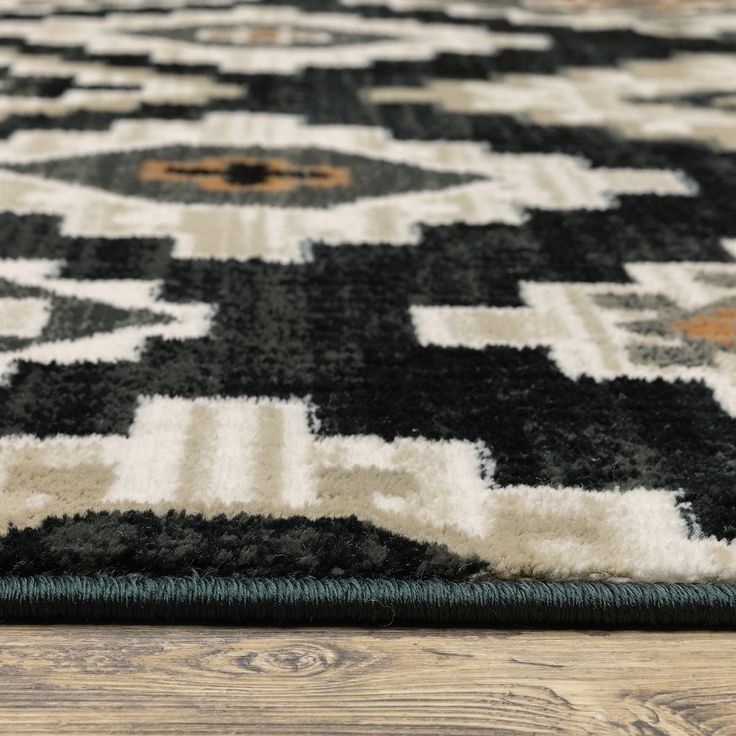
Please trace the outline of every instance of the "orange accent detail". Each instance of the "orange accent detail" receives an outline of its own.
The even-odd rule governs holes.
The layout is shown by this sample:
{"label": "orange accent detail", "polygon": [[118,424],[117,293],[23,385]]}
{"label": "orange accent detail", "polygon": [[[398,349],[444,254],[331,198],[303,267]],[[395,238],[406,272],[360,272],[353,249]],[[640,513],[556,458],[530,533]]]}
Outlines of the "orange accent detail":
{"label": "orange accent detail", "polygon": [[717,344],[725,348],[736,348],[736,308],[719,307],[705,314],[697,315],[684,320],[678,320],[671,323],[672,329],[685,334],[693,338]]}
{"label": "orange accent detail", "polygon": [[206,28],[199,32],[199,37],[209,42],[220,43],[231,43],[236,42],[245,43],[249,42],[252,43],[275,44],[283,34],[283,29],[277,26],[264,26],[248,28],[236,27],[212,28]]}
{"label": "orange accent detail", "polygon": [[253,43],[275,43],[278,39],[281,32],[281,29],[277,27],[258,27],[250,29],[250,38]]}
{"label": "orange accent detail", "polygon": [[[202,190],[216,192],[258,191],[271,193],[292,191],[300,187],[328,189],[349,186],[351,182],[350,168],[315,165],[302,167],[293,165],[287,159],[259,159],[234,156],[223,157],[205,157],[195,161],[157,160],[146,160],[140,166],[138,172],[138,180],[143,181],[194,183]],[[267,166],[272,173],[262,182],[254,184],[240,184],[227,181],[224,175],[228,166],[238,164],[249,166]]]}

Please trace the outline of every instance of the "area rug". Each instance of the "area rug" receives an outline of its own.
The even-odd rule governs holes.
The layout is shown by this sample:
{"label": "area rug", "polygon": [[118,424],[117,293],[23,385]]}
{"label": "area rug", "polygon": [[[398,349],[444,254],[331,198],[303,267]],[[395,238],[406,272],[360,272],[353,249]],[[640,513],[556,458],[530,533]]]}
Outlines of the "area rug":
{"label": "area rug", "polygon": [[736,157],[736,10],[730,2],[503,0],[2,0],[0,18],[0,620],[599,626],[733,625],[736,621]]}

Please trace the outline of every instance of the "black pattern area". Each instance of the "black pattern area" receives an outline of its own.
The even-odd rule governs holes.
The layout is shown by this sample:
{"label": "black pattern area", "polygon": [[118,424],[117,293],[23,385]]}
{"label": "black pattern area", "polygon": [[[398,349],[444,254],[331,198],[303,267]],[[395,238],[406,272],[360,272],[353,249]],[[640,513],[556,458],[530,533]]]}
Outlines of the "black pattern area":
{"label": "black pattern area", "polygon": [[419,578],[468,579],[485,567],[481,560],[461,558],[439,545],[423,543],[386,532],[354,517],[311,520],[296,516],[285,519],[244,515],[209,518],[177,512],[159,516],[149,512],[90,512],[73,518],[48,518],[37,528],[12,529],[0,539],[0,575],[66,574],[93,575],[101,574],[206,575],[256,577],[350,577],[414,579]]}

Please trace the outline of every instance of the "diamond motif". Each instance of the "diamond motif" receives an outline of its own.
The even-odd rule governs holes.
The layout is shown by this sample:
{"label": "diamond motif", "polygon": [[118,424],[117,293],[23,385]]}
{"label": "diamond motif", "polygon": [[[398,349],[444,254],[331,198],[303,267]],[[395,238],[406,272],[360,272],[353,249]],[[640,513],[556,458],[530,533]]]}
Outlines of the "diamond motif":
{"label": "diamond motif", "polygon": [[154,148],[61,158],[5,167],[15,171],[106,190],[120,195],[140,197],[159,202],[265,205],[280,207],[321,207],[355,201],[368,197],[388,197],[409,192],[435,191],[480,180],[481,176],[428,170],[415,165],[393,162],[318,148],[297,148],[165,146]]}

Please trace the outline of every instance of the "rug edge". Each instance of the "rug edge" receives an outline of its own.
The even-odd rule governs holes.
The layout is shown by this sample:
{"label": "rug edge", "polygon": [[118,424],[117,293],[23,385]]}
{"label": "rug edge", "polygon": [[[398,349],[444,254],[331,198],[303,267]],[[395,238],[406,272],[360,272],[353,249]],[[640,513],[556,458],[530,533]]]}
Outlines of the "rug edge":
{"label": "rug edge", "polygon": [[736,585],[715,583],[670,583],[506,581],[454,582],[440,580],[408,581],[392,579],[240,579],[229,577],[147,577],[102,575],[98,576],[26,577],[0,577],[0,622],[139,623],[193,623],[281,625],[461,626],[490,627],[528,626],[535,627],[640,627],[645,628],[736,627]]}

